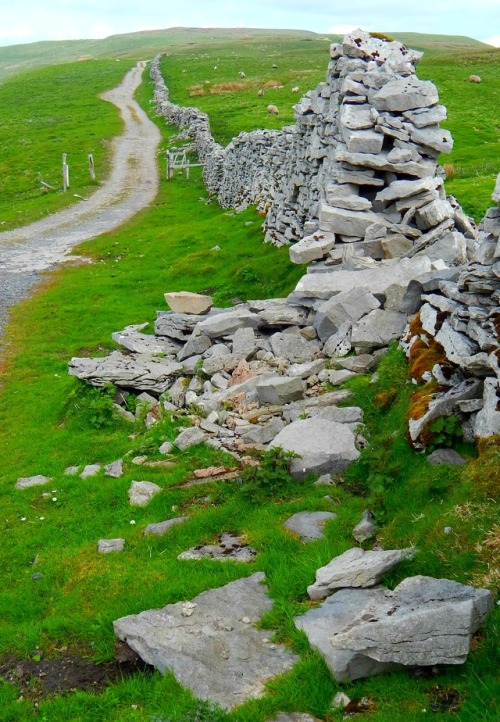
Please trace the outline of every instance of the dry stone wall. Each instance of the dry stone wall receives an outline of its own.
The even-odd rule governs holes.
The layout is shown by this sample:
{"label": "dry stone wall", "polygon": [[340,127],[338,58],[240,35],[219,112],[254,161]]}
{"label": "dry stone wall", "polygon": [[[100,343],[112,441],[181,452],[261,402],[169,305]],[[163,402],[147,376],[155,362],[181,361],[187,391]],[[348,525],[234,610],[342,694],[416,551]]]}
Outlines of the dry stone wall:
{"label": "dry stone wall", "polygon": [[[161,76],[158,57],[153,63],[151,73],[156,83],[155,99],[159,113],[186,131],[205,165],[204,178],[209,191],[216,194],[221,206],[242,209],[251,203],[266,214],[266,240],[280,245],[296,241],[318,230],[336,233],[339,241],[354,242],[381,235],[403,237],[391,240],[399,255],[419,252],[450,232],[460,232],[467,237],[474,237],[474,230],[456,202],[446,199],[436,160],[439,153],[451,151],[453,143],[448,131],[440,129],[439,123],[446,118],[446,110],[439,102],[437,90],[431,82],[418,80],[414,71],[421,55],[396,42],[383,42],[360,30],[346,36],[341,44],[332,45],[326,81],[307,93],[295,107],[295,124],[280,131],[261,130],[240,134],[224,149],[212,139],[208,117],[195,108],[183,108],[170,102],[167,88]],[[453,261],[460,262],[465,258],[465,241],[458,236],[453,243]],[[370,228],[380,222],[382,229]],[[386,256],[395,249],[385,249]]]}

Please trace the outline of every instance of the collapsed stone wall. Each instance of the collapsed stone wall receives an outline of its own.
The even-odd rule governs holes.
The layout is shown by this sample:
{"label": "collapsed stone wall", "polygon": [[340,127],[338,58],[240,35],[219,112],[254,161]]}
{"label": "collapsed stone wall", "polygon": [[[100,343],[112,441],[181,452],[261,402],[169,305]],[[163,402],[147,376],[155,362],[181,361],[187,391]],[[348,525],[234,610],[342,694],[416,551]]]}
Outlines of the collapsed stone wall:
{"label": "collapsed stone wall", "polygon": [[[410,420],[410,435],[416,446],[425,445],[425,429],[433,419],[453,413],[461,419],[467,437],[483,438],[500,432],[499,352],[500,248],[500,210],[490,208],[478,231],[453,197],[446,196],[437,158],[440,152],[452,150],[452,136],[438,124],[447,117],[434,84],[416,78],[415,68],[421,55],[396,42],[386,43],[357,30],[332,47],[327,80],[302,98],[295,108],[296,124],[279,131],[262,130],[241,134],[224,149],[212,140],[207,115],[171,104],[156,61],[153,69],[161,113],[187,131],[205,164],[205,181],[223,207],[243,208],[251,203],[266,213],[266,239],[279,245],[296,241],[290,248],[291,262],[308,265],[307,272],[287,300],[292,305],[310,309],[310,321],[328,356],[343,356],[353,347],[358,354],[385,346],[391,339],[403,337],[408,354],[425,346],[441,358],[416,381],[434,381],[439,390],[429,395],[424,412]],[[403,335],[407,318],[417,315]],[[500,200],[499,182],[492,199]]]}

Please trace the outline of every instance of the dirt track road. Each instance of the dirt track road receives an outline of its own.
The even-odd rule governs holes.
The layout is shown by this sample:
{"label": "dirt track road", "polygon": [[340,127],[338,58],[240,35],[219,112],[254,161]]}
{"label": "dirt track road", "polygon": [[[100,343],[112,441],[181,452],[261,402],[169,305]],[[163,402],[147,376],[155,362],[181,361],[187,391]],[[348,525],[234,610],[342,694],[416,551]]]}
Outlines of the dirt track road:
{"label": "dirt track road", "polygon": [[125,126],[122,134],[113,140],[111,170],[109,177],[95,193],[76,205],[34,223],[15,230],[0,233],[0,337],[6,320],[8,308],[27,296],[30,290],[38,281],[40,272],[49,269],[62,260],[76,245],[117,227],[153,201],[157,193],[159,180],[157,160],[157,152],[160,141],[160,131],[133,99],[134,92],[140,84],[146,63],[142,61],[125,76],[120,86],[100,96],[117,106],[120,110]]}

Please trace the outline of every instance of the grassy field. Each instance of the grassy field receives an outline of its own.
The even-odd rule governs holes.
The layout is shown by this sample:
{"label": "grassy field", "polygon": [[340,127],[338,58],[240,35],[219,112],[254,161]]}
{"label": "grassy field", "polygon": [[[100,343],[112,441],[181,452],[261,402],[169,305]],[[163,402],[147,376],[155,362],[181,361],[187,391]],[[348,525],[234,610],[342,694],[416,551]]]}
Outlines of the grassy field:
{"label": "grassy field", "polygon": [[[430,574],[497,590],[499,537],[496,508],[499,453],[496,445],[458,447],[471,462],[464,468],[432,467],[406,443],[406,415],[412,390],[402,352],[394,347],[382,362],[377,383],[364,376],[348,382],[354,397],[348,402],[364,407],[370,448],[329,493],[308,483],[287,485],[281,497],[254,501],[235,484],[224,483],[181,489],[176,486],[196,468],[234,460],[203,447],[172,455],[173,467],[166,469],[139,468],[128,463],[123,478],[95,477],[84,481],[63,475],[66,466],[113,461],[129,452],[158,459],[158,444],[173,439],[184,419],[167,417],[149,431],[111,418],[107,395],[91,390],[67,375],[67,362],[72,355],[95,355],[112,350],[111,332],[130,324],[153,320],[167,290],[211,291],[218,305],[229,305],[233,296],[243,299],[286,295],[302,272],[289,264],[287,251],[262,244],[261,219],[252,209],[236,216],[202,200],[206,195],[197,170],[189,182],[182,175],[162,184],[155,204],[119,230],[82,245],[78,251],[96,262],[50,273],[34,297],[13,310],[0,378],[0,487],[1,521],[0,665],[11,655],[20,659],[56,658],[69,653],[101,662],[113,658],[113,619],[187,598],[257,570],[264,570],[275,606],[264,622],[301,657],[294,669],[271,686],[266,697],[228,715],[196,703],[169,675],[141,675],[111,684],[100,694],[78,692],[41,699],[36,688],[22,691],[0,680],[0,721],[19,722],[37,719],[47,722],[223,722],[263,722],[280,710],[309,712],[329,722],[342,719],[329,705],[337,687],[324,664],[294,627],[292,617],[310,607],[305,592],[316,568],[352,546],[351,531],[366,506],[373,510],[381,527],[380,542],[386,548],[415,544],[420,552],[387,579],[391,587],[410,574]],[[490,722],[499,718],[496,671],[499,609],[474,640],[473,649],[464,667],[444,669],[437,678],[417,679],[404,672],[360,681],[344,686],[349,697],[369,697],[374,707],[362,717],[370,722],[419,722],[428,716],[437,721]],[[314,39],[298,46],[290,66],[276,42],[276,52],[262,49],[254,66],[244,65],[248,81],[261,70],[290,84],[323,74],[327,42]],[[260,553],[250,566],[216,562],[192,563],[177,561],[177,554],[191,545],[210,541],[226,529],[245,534]],[[97,72],[80,75],[76,93],[89,103],[75,106],[70,122],[82,138],[89,137],[102,103],[91,98],[116,77],[106,62],[94,66]],[[284,530],[281,521],[302,509],[335,511],[339,517],[326,525],[326,539],[304,546]],[[131,509],[126,492],[133,478],[157,482],[164,490],[145,508]],[[146,524],[175,516],[189,512],[191,519],[164,538],[146,538],[141,535]],[[53,477],[51,485],[21,492],[14,489],[16,478],[38,473]],[[124,536],[127,545],[121,555],[98,556],[97,539]],[[186,68],[186,88],[204,75],[186,55],[177,69]],[[39,72],[42,85],[53,82],[78,67],[74,65]],[[452,714],[439,705],[437,686],[459,700]],[[117,130],[118,122],[112,111],[102,130],[108,138]],[[137,99],[150,109],[151,86],[146,82]],[[52,113],[58,118],[72,98],[52,101]],[[378,409],[377,396],[387,392],[393,401]],[[214,51],[224,69],[223,45]],[[166,144],[174,131],[161,126]],[[220,96],[219,103],[234,103],[234,97]],[[232,122],[226,117],[220,132]]]}

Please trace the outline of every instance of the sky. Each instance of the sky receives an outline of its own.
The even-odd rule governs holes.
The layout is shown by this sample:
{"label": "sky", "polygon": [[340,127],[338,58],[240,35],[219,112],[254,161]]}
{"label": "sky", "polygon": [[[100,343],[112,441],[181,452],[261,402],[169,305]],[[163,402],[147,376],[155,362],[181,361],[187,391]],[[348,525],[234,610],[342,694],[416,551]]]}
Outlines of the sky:
{"label": "sky", "polygon": [[328,34],[333,33],[341,34],[359,27],[368,31],[393,32],[412,32],[465,35],[500,47],[500,0],[415,0],[409,3],[404,0],[286,0],[252,0],[248,2],[231,0],[188,0],[184,2],[169,0],[16,0],[0,4],[0,45],[22,44],[45,40],[59,40],[107,37],[114,34],[173,27],[242,27],[299,29]]}

